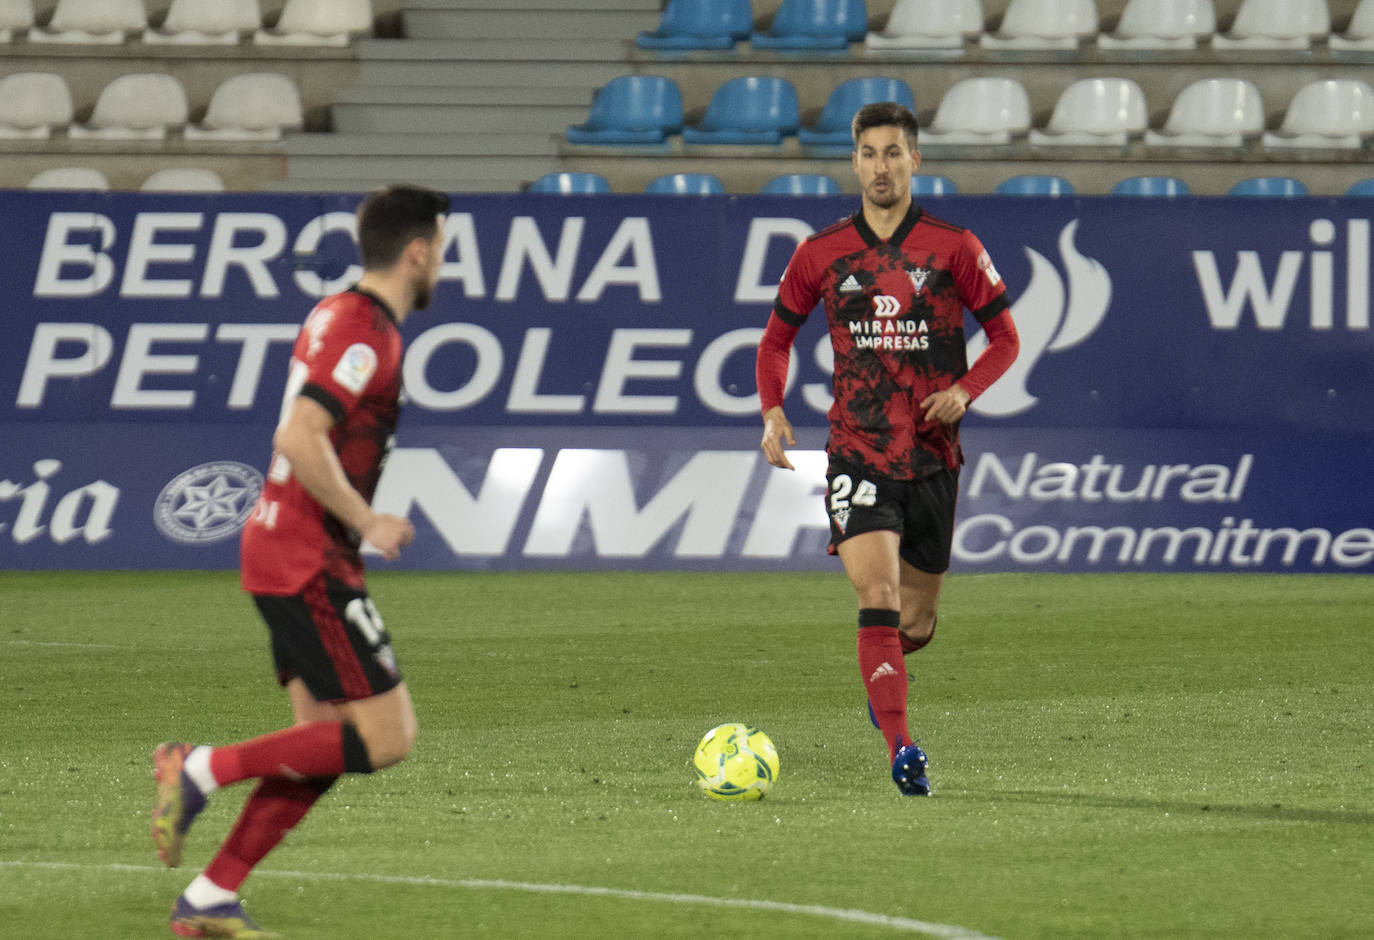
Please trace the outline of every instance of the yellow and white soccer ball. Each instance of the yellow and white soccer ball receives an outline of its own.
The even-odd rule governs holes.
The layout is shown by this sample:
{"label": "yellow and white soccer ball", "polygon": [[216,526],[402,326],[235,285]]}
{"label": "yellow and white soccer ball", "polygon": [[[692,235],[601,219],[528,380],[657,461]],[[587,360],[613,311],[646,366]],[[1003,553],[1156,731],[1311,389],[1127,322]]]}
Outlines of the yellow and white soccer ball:
{"label": "yellow and white soccer ball", "polygon": [[778,752],[770,738],[758,728],[739,723],[727,723],[714,728],[705,735],[696,749],[694,760],[698,785],[707,796],[720,801],[759,800],[768,792],[777,778],[779,770]]}

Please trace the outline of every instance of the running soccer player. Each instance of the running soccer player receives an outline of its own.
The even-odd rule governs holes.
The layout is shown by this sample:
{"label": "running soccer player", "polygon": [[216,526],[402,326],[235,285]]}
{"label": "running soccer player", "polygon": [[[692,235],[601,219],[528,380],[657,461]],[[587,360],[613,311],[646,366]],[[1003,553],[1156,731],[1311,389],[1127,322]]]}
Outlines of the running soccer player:
{"label": "running soccer player", "polygon": [[[929,795],[927,757],[908,732],[906,655],[928,644],[934,633],[942,581],[950,559],[959,468],[963,461],[957,430],[968,405],[1012,364],[1020,347],[1004,285],[982,244],[970,231],[924,213],[911,199],[910,178],[921,166],[915,115],[899,104],[884,102],[863,106],[852,119],[853,165],[862,191],[861,210],[804,240],[785,271],[757,356],[756,373],[764,424],[761,448],[772,466],[794,469],[783,448],[796,442],[782,406],[792,341],[814,307],[823,301],[834,353],[833,404],[829,411],[827,512],[831,531],[830,552],[838,555],[858,597],[857,655],[872,719],[885,738],[894,781],[904,795]],[[962,320],[965,307],[980,322],[990,343],[969,369]]]}
{"label": "running soccer player", "polygon": [[179,866],[188,829],[215,789],[250,778],[258,781],[233,828],[206,869],[178,896],[169,919],[172,932],[180,937],[268,937],[244,912],[237,891],[248,875],[343,773],[370,773],[403,760],[416,735],[416,716],[381,618],[367,592],[359,547],[364,539],[391,560],[415,535],[408,519],[372,511],[370,502],[393,439],[401,402],[402,323],[411,310],[426,308],[438,279],[448,197],[428,190],[397,186],[370,195],[358,209],[359,246],[365,271],[354,288],[323,299],[309,315],[295,344],[267,482],[241,537],[241,582],[267,623],[278,679],[287,689],[296,723],[290,728],[221,747],[164,742],[154,753],[157,794],[153,817],[153,838],[164,864]]}

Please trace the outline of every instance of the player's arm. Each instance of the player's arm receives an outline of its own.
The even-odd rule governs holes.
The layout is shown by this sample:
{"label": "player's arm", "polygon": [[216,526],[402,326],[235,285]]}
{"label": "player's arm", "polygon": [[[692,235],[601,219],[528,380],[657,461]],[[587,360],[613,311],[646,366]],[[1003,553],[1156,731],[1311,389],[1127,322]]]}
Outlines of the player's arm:
{"label": "player's arm", "polygon": [[360,533],[388,559],[397,558],[401,547],[413,540],[414,529],[409,520],[389,514],[376,513],[348,480],[329,436],[335,420],[330,411],[311,397],[298,394],[289,405],[286,416],[274,435],[274,449],[289,461],[292,473],[311,497],[333,516]]}
{"label": "player's arm", "polygon": [[776,299],[756,354],[756,379],[764,425],[761,447],[770,465],[790,470],[795,469],[786,455],[784,445],[795,446],[796,442],[792,426],[786,417],[782,406],[790,363],[792,343],[807,315],[820,299],[820,286],[811,271],[805,251],[809,243],[803,242],[794,254],[783,276]]}
{"label": "player's arm", "polygon": [[963,249],[955,258],[954,270],[956,286],[962,300],[982,326],[989,342],[972,367],[947,388],[929,396],[921,403],[926,419],[949,423],[961,420],[970,404],[1010,367],[1019,352],[1019,337],[1011,316],[1005,286],[982,245],[971,233],[966,233]]}

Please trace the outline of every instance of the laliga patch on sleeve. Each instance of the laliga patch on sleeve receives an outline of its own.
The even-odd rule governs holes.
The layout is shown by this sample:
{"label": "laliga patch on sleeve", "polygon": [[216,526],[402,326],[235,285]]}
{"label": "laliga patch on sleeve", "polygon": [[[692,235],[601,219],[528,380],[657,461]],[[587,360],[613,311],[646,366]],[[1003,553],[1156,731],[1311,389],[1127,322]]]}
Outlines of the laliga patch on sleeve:
{"label": "laliga patch on sleeve", "polygon": [[377,353],[366,343],[355,343],[344,352],[334,368],[332,378],[337,384],[355,395],[361,394],[376,371],[378,363]]}
{"label": "laliga patch on sleeve", "polygon": [[996,286],[1001,280],[1000,275],[995,268],[987,252],[984,250],[978,255],[977,264],[978,269],[984,273],[992,286]]}

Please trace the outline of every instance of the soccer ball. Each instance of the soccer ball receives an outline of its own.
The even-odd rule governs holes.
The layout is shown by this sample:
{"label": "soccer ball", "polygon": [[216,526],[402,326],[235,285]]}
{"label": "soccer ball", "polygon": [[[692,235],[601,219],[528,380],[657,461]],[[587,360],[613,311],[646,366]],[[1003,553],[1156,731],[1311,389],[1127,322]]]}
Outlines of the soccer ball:
{"label": "soccer ball", "polygon": [[757,728],[740,723],[727,723],[714,728],[705,735],[696,749],[693,762],[696,770],[698,785],[709,798],[724,801],[760,800],[770,789],[779,774],[779,760],[777,750],[768,736]]}

